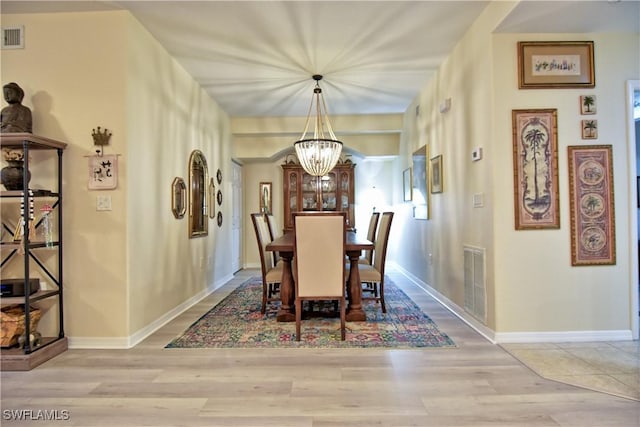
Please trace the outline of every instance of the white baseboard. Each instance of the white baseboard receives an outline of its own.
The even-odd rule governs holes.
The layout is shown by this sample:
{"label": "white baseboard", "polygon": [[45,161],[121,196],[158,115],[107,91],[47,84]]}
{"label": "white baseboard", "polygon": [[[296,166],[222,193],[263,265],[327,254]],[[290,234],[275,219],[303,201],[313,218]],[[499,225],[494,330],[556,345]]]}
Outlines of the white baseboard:
{"label": "white baseboard", "polygon": [[68,336],[68,348],[73,349],[127,349],[133,347],[145,339],[166,324],[196,304],[232,279],[234,275],[230,274],[205,289],[174,308],[143,328],[128,337],[78,337]]}
{"label": "white baseboard", "polygon": [[623,341],[632,340],[632,334],[630,330],[607,330],[605,331],[572,331],[550,332],[514,332],[496,333],[495,338],[497,343],[543,343],[566,342],[586,342],[609,341]]}
{"label": "white baseboard", "polygon": [[586,342],[611,341],[622,341],[633,340],[632,334],[632,330],[577,331],[566,331],[552,332],[544,331],[522,332],[497,332],[482,324],[469,314],[464,309],[400,266],[396,263],[392,263],[394,268],[423,290],[430,295],[453,314],[494,344],[521,343]]}

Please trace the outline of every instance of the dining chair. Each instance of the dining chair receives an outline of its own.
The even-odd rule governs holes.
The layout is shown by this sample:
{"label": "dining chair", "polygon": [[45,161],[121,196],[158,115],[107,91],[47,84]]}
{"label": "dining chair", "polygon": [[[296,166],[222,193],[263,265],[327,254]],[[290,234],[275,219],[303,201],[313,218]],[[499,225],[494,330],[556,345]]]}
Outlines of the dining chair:
{"label": "dining chair", "polygon": [[294,257],[296,261],[294,269],[296,329],[296,341],[301,340],[302,300],[329,300],[338,301],[339,305],[341,328],[341,340],[345,340],[345,321],[346,313],[345,290],[345,265],[344,261],[345,253],[346,212],[323,212],[299,212],[293,213],[294,232]]}
{"label": "dining chair", "polygon": [[[367,240],[375,243],[377,227],[380,215],[380,212],[373,212],[370,218],[369,226],[367,234]],[[363,256],[362,255],[358,261],[361,264],[367,264],[371,265],[373,258],[373,249],[368,249],[370,250],[365,250]]]}
{"label": "dining chair", "polygon": [[[268,229],[271,242],[282,235],[282,231],[277,227],[276,220],[273,214],[266,214]],[[278,252],[272,252],[273,259],[274,265],[277,265],[281,260],[280,256]]]}
{"label": "dining chair", "polygon": [[259,251],[261,266],[262,283],[263,287],[262,291],[261,314],[265,314],[267,302],[278,301],[280,298],[275,295],[279,293],[279,287],[282,277],[282,263],[274,264],[270,253],[265,248],[269,235],[267,221],[264,213],[252,213],[251,217],[255,233]]}
{"label": "dining chair", "polygon": [[373,297],[362,297],[362,300],[371,299],[381,303],[382,312],[386,314],[386,307],[384,297],[384,280],[386,259],[387,245],[394,212],[383,212],[381,216],[380,223],[375,241],[373,263],[372,265],[362,264],[358,265],[360,277],[362,283],[373,287]]}

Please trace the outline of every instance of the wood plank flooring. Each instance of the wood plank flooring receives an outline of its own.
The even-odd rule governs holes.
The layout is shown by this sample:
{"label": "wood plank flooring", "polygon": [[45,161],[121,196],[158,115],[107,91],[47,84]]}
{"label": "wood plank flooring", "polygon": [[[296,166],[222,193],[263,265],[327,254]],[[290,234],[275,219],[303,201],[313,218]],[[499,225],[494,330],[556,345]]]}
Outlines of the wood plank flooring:
{"label": "wood plank flooring", "polygon": [[[280,426],[571,426],[638,426],[640,419],[640,402],[594,391],[542,378],[501,347],[490,343],[393,270],[388,275],[457,343],[457,348],[396,350],[372,349],[164,349],[165,345],[235,287],[258,272],[242,271],[228,284],[162,328],[136,347],[128,350],[70,350],[28,372],[1,372],[2,426],[32,425],[45,426]],[[42,421],[45,416],[58,416],[58,421]],[[28,420],[15,420],[19,415]]]}

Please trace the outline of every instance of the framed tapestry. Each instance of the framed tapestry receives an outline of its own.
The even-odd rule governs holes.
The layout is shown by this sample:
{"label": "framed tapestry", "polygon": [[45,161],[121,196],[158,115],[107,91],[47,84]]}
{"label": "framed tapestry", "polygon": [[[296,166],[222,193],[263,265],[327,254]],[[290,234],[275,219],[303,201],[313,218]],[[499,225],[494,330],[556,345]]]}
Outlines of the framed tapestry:
{"label": "framed tapestry", "polygon": [[560,227],[558,179],[557,126],[557,109],[542,109],[538,110],[512,110],[513,144],[515,230],[533,229],[556,229]]}
{"label": "framed tapestry", "polygon": [[612,145],[593,145],[589,146],[568,146],[570,199],[572,266],[609,265],[616,265],[614,204],[612,157]]}
{"label": "framed tapestry", "polygon": [[520,89],[553,88],[595,88],[594,55],[594,41],[568,41],[548,42],[523,41],[518,43],[518,81]]}
{"label": "framed tapestry", "polygon": [[272,182],[259,182],[259,193],[260,197],[259,204],[260,212],[268,214],[272,214]]}

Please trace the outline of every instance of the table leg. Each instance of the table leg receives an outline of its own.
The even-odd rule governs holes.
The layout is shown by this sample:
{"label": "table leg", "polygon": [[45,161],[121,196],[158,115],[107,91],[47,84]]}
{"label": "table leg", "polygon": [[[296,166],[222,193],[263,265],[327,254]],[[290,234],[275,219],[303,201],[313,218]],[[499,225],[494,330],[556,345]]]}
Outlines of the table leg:
{"label": "table leg", "polygon": [[346,318],[347,321],[366,321],[366,315],[362,307],[362,286],[359,273],[358,264],[358,260],[360,256],[360,250],[357,251],[349,251],[348,254],[350,261],[350,269],[348,289],[349,300],[349,304],[347,309]]}
{"label": "table leg", "polygon": [[295,292],[292,268],[291,263],[292,265],[293,252],[282,252],[281,250],[280,254],[283,261],[283,271],[280,286],[281,305],[276,317],[278,322],[295,322],[294,303]]}

